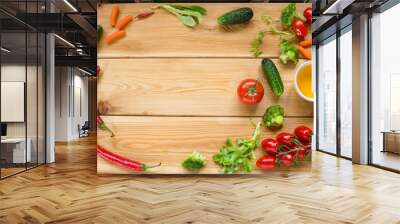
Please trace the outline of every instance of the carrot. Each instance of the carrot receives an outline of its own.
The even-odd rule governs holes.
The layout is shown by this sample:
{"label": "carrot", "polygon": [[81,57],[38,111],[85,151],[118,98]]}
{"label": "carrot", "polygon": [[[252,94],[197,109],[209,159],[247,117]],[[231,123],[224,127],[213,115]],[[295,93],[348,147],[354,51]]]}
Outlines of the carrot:
{"label": "carrot", "polygon": [[116,27],[120,30],[124,29],[124,27],[130,23],[133,19],[134,18],[130,15],[128,15],[118,21],[116,25]]}
{"label": "carrot", "polygon": [[110,18],[110,22],[112,27],[116,27],[115,26],[117,22],[117,20],[119,13],[119,8],[118,6],[114,6],[113,5],[112,10]]}
{"label": "carrot", "polygon": [[304,40],[299,43],[299,45],[305,48],[311,47],[312,45],[312,40],[310,39],[308,40]]}
{"label": "carrot", "polygon": [[301,54],[302,55],[307,59],[311,60],[312,56],[311,51],[310,51],[306,49],[301,46],[298,46],[298,49]]}
{"label": "carrot", "polygon": [[111,34],[106,37],[106,41],[108,45],[112,44],[112,43],[121,38],[126,34],[125,30],[121,30],[116,32],[115,32]]}

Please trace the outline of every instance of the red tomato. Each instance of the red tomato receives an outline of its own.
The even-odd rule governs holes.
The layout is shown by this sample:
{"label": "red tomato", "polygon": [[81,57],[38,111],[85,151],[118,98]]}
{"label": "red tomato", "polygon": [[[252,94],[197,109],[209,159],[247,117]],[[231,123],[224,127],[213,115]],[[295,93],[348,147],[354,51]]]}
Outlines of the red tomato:
{"label": "red tomato", "polygon": [[309,7],[305,9],[303,13],[304,17],[307,19],[307,23],[310,24],[312,24],[312,9],[313,8]]}
{"label": "red tomato", "polygon": [[313,133],[311,129],[305,126],[298,126],[295,130],[294,132],[297,138],[302,142],[306,144],[310,144],[311,142],[311,137]]}
{"label": "red tomato", "polygon": [[304,22],[305,21],[303,21],[299,19],[294,19],[292,23],[292,29],[294,33],[295,33],[298,38],[298,39],[302,40],[306,37],[308,33],[307,28]]}
{"label": "red tomato", "polygon": [[276,155],[274,154],[278,153],[278,146],[279,144],[277,140],[273,139],[264,139],[261,143],[261,145],[265,152],[270,155]]}
{"label": "red tomato", "polygon": [[297,156],[299,159],[304,159],[305,157],[306,151],[304,148],[303,150],[299,150]]}
{"label": "red tomato", "polygon": [[276,138],[276,139],[278,142],[278,143],[286,146],[290,148],[294,148],[295,146],[295,145],[292,141],[292,140],[294,137],[294,135],[289,133],[283,132],[279,134],[278,134]]}
{"label": "red tomato", "polygon": [[262,99],[264,95],[264,89],[262,83],[254,79],[244,79],[239,85],[237,89],[237,93],[241,101],[246,104],[255,104],[259,103]]}
{"label": "red tomato", "polygon": [[281,160],[281,163],[286,166],[290,166],[292,163],[294,159],[294,156],[290,154],[287,154],[283,156]]}
{"label": "red tomato", "polygon": [[260,158],[259,158],[256,163],[257,167],[259,167],[261,169],[268,170],[266,169],[271,169],[275,167],[276,159],[274,156],[264,156]]}

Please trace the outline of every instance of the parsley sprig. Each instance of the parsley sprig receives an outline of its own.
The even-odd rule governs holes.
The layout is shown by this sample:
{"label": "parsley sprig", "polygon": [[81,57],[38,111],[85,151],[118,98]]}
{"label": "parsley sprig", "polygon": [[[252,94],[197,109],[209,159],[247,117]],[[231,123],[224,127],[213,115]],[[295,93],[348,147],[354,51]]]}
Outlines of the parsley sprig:
{"label": "parsley sprig", "polygon": [[225,143],[221,148],[219,152],[213,156],[213,161],[222,166],[220,170],[221,174],[222,173],[230,174],[238,172],[242,170],[245,172],[251,172],[253,168],[252,161],[254,158],[254,151],[258,146],[260,138],[261,130],[260,131],[261,122],[258,122],[256,126],[255,130],[251,139],[237,139],[236,144],[235,144],[228,138]]}

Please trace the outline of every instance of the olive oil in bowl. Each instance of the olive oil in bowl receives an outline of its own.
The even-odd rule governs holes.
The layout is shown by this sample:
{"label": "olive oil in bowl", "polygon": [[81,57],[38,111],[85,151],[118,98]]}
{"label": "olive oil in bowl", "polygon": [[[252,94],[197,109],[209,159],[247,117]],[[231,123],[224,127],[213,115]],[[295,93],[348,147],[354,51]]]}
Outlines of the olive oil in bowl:
{"label": "olive oil in bowl", "polygon": [[295,75],[295,84],[296,90],[299,96],[305,100],[310,102],[314,102],[314,97],[312,83],[312,66],[311,61],[307,61],[300,65],[297,69]]}

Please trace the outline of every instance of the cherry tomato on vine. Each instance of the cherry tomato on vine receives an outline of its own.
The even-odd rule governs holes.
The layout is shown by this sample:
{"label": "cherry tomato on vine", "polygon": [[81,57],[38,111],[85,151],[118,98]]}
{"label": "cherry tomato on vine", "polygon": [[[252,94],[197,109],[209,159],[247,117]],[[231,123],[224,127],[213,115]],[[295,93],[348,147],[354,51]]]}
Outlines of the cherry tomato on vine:
{"label": "cherry tomato on vine", "polygon": [[274,154],[278,153],[278,148],[279,144],[277,140],[273,139],[264,139],[261,143],[261,145],[265,152],[269,155],[276,155]]}
{"label": "cherry tomato on vine", "polygon": [[292,23],[292,29],[295,34],[296,35],[298,39],[302,40],[306,37],[308,33],[307,28],[304,22],[305,21],[303,21],[299,19],[294,19]]}
{"label": "cherry tomato on vine", "polygon": [[300,150],[299,150],[297,154],[298,159],[304,159],[305,158],[306,150],[304,149]]}
{"label": "cherry tomato on vine", "polygon": [[275,167],[276,160],[275,156],[271,156],[267,155],[268,156],[264,156],[258,159],[256,163],[257,167],[264,170],[271,169]]}
{"label": "cherry tomato on vine", "polygon": [[289,133],[283,132],[279,134],[278,134],[276,138],[276,139],[278,143],[286,146],[290,148],[294,148],[295,146],[295,145],[292,140],[293,140],[294,136],[294,135]]}
{"label": "cherry tomato on vine", "polygon": [[309,7],[305,9],[303,13],[303,15],[306,19],[308,24],[312,24],[312,9],[313,8]]}
{"label": "cherry tomato on vine", "polygon": [[264,95],[264,88],[262,84],[258,80],[252,79],[244,79],[239,85],[237,89],[237,93],[240,99],[243,103],[252,105],[255,104],[259,103],[262,99]]}
{"label": "cherry tomato on vine", "polygon": [[311,137],[313,133],[311,129],[305,126],[298,126],[295,130],[294,132],[296,136],[302,143],[309,144],[311,143]]}
{"label": "cherry tomato on vine", "polygon": [[285,166],[290,166],[292,163],[294,159],[294,156],[290,154],[287,154],[283,156],[281,160],[281,163]]}

